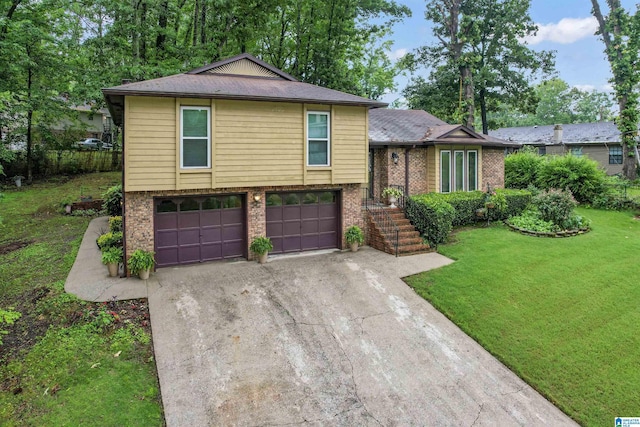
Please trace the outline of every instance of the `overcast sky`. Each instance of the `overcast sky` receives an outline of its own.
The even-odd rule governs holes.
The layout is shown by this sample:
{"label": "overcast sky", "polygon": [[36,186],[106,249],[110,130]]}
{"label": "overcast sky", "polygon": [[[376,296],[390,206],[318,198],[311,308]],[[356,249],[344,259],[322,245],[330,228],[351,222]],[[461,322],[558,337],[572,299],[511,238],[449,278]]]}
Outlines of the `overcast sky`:
{"label": "overcast sky", "polygon": [[[535,50],[556,50],[556,68],[560,77],[571,85],[583,89],[611,90],[608,80],[612,77],[609,66],[604,54],[604,44],[595,34],[597,24],[591,13],[591,0],[532,0],[530,16],[540,26],[536,36],[526,41]],[[435,43],[431,30],[431,23],[424,18],[426,0],[397,0],[409,7],[413,13],[412,17],[395,26],[392,38],[394,42],[390,56],[395,59],[420,46]],[[407,83],[408,77],[399,76],[396,81],[398,86],[396,92],[385,95],[382,101],[391,102],[401,97],[400,93]],[[622,0],[622,5],[629,10],[635,8],[636,0]],[[606,1],[600,0],[602,10],[606,13]],[[427,78],[428,71],[421,71],[420,74]]]}

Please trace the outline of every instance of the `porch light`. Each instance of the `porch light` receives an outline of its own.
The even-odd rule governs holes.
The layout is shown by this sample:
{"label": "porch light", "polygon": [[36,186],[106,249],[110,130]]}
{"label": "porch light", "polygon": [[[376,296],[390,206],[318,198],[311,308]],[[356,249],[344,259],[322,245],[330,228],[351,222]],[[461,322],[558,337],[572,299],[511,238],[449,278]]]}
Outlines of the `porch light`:
{"label": "porch light", "polygon": [[261,195],[259,194],[254,194],[253,197],[253,199],[256,204],[260,202],[261,198]]}
{"label": "porch light", "polygon": [[399,157],[398,153],[394,152],[393,152],[391,156],[393,163],[397,165],[399,161]]}

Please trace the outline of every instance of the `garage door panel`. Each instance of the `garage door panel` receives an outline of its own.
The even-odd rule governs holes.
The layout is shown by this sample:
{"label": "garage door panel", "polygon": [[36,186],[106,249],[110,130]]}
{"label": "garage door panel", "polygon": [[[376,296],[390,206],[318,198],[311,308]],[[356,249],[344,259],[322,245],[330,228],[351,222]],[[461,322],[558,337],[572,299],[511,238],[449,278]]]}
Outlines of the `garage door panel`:
{"label": "garage door panel", "polygon": [[301,217],[300,207],[299,205],[296,205],[292,206],[284,206],[283,209],[283,220],[287,221],[288,220],[299,220]]}
{"label": "garage door panel", "polygon": [[191,211],[189,212],[181,212],[179,215],[179,221],[178,221],[180,229],[187,228],[196,227],[200,227],[200,213]]}
{"label": "garage door panel", "polygon": [[218,242],[216,243],[202,245],[201,252],[202,260],[205,261],[220,259],[222,258],[222,244]]}
{"label": "garage door panel", "polygon": [[330,218],[326,219],[320,219],[318,223],[319,227],[317,232],[336,232],[334,231],[338,229],[338,219],[336,218]]}
{"label": "garage door panel", "polygon": [[283,228],[283,236],[300,235],[300,230],[301,226],[299,221],[294,221],[296,222],[285,222],[282,224]]}
{"label": "garage door panel", "polygon": [[318,244],[320,248],[331,248],[335,247],[337,240],[337,233],[327,233],[325,234],[320,234],[318,240]]}
{"label": "garage door panel", "polygon": [[222,223],[221,212],[218,210],[207,210],[203,211],[200,219],[200,225],[204,227],[209,226],[220,226]]}
{"label": "garage door panel", "polygon": [[266,212],[266,216],[272,221],[280,221],[283,219],[282,216],[282,208],[281,206],[278,206],[274,207],[267,207]]}
{"label": "garage door panel", "polygon": [[157,249],[155,256],[156,262],[159,265],[176,265],[178,262],[178,250],[177,246],[172,248],[167,248]]}
{"label": "garage door panel", "polygon": [[301,228],[301,232],[303,235],[310,234],[317,234],[319,231],[319,225],[318,220],[303,220],[301,224],[302,224]]}
{"label": "garage door panel", "polygon": [[319,205],[319,215],[317,215],[321,218],[335,218],[337,214],[337,208],[336,204],[321,204],[323,205]]}
{"label": "garage door panel", "polygon": [[[271,237],[271,240],[273,248],[271,252],[274,253],[282,253],[283,251],[283,241],[282,237]],[[269,235],[269,233],[267,230],[267,235]]]}
{"label": "garage door panel", "polygon": [[283,237],[282,242],[283,240],[283,252],[292,252],[299,251],[302,249],[301,244],[301,238],[300,234],[295,236],[287,236]]}
{"label": "garage door panel", "polygon": [[179,246],[190,245],[200,245],[200,228],[197,229],[180,229],[178,237],[178,242]]}
{"label": "garage door panel", "polygon": [[268,237],[269,236],[273,236],[272,239],[277,237],[274,237],[277,236],[282,236],[283,234],[283,224],[280,222],[274,222],[270,223],[267,223],[266,232]]}
{"label": "garage door panel", "polygon": [[[246,246],[246,229],[244,208],[245,204],[243,195],[216,195],[214,196],[184,197],[173,200],[156,200],[156,205],[154,221],[156,258],[158,267],[199,262],[245,256]],[[234,206],[227,209],[223,206]]]}
{"label": "garage door panel", "polygon": [[178,245],[178,234],[177,230],[168,230],[166,231],[162,231],[157,233],[156,238],[156,243],[157,247],[161,247],[176,246]]}
{"label": "garage door panel", "polygon": [[222,229],[219,227],[210,227],[201,229],[201,234],[200,236],[202,244],[217,243],[221,241],[222,237]]}
{"label": "garage door panel", "polygon": [[179,263],[192,263],[200,261],[200,245],[196,245],[192,246],[181,246],[179,249]]}
{"label": "garage door panel", "polygon": [[156,229],[178,229],[178,214],[161,214],[156,216],[155,221],[154,220]]}
{"label": "garage door panel", "polygon": [[302,218],[317,218],[319,215],[319,205],[315,204],[317,205],[302,205],[301,208]]}
{"label": "garage door panel", "polygon": [[301,240],[302,250],[310,250],[319,248],[319,237],[316,233],[315,235],[306,236],[302,236]]}

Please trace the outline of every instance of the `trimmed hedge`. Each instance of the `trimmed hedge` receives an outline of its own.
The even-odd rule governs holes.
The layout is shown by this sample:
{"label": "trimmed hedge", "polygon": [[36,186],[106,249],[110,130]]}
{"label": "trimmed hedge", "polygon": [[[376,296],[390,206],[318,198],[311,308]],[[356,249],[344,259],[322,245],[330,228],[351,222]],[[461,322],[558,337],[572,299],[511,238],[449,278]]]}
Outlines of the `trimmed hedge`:
{"label": "trimmed hedge", "polygon": [[455,216],[455,210],[450,204],[438,197],[435,193],[412,196],[405,201],[405,211],[407,216],[416,228],[426,239],[430,245],[435,247],[440,243],[445,242],[452,228],[452,224]]}
{"label": "trimmed hedge", "polygon": [[103,251],[111,247],[123,247],[123,232],[108,232],[101,235],[97,238],[96,242],[99,248]]}
{"label": "trimmed hedge", "polygon": [[[432,193],[412,196],[406,199],[405,212],[410,221],[432,246],[445,242],[450,232],[454,226],[461,226],[474,224],[479,220],[484,220],[476,215],[477,210],[483,208],[487,199],[487,193],[479,191],[474,192]],[[532,199],[532,193],[526,190],[496,189],[496,193],[504,195],[508,206],[502,211],[490,210],[491,220],[503,220],[518,215],[523,212]]]}

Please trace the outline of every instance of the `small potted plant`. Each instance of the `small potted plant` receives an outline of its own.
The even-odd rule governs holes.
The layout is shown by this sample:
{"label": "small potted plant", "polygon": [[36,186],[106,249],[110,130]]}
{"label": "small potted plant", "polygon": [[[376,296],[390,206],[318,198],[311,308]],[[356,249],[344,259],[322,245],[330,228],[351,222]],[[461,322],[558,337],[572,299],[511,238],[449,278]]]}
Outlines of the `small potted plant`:
{"label": "small potted plant", "polygon": [[257,236],[259,237],[254,238],[250,246],[250,250],[258,256],[258,260],[260,264],[264,264],[267,260],[268,252],[272,250],[273,246],[270,238],[262,236]]}
{"label": "small potted plant", "polygon": [[65,199],[61,202],[61,206],[65,209],[65,213],[67,214],[71,214],[72,210],[72,205],[73,203],[71,199]]}
{"label": "small potted plant", "polygon": [[347,229],[345,234],[345,238],[347,242],[350,246],[352,252],[357,252],[358,246],[364,243],[364,235],[362,229],[355,224]]}
{"label": "small potted plant", "polygon": [[122,248],[118,247],[108,247],[102,254],[102,263],[107,266],[110,277],[114,277],[118,276],[119,270],[119,265],[122,261],[123,256],[123,252]]}
{"label": "small potted plant", "polygon": [[152,251],[148,251],[137,249],[132,254],[127,263],[129,269],[132,274],[138,274],[139,278],[146,281],[149,277],[150,271],[155,264],[154,255],[155,253]]}
{"label": "small potted plant", "polygon": [[392,187],[388,187],[384,189],[382,193],[382,197],[387,197],[389,201],[391,209],[396,207],[395,202],[403,195],[402,191],[397,188]]}

